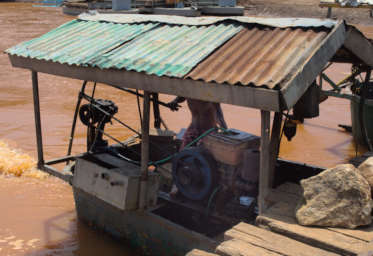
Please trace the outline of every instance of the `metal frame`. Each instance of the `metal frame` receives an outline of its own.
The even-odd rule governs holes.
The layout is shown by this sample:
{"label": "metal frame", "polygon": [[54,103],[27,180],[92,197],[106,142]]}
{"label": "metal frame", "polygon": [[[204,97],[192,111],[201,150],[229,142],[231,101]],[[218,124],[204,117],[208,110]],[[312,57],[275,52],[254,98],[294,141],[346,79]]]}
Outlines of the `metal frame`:
{"label": "metal frame", "polygon": [[[291,109],[328,62],[343,44],[350,51],[368,65],[373,66],[373,60],[369,57],[373,55],[373,45],[357,30],[352,27],[347,27],[347,34],[345,24],[341,21],[333,29],[325,39],[313,50],[312,54],[305,56],[309,58],[287,81],[283,81],[284,85],[281,90],[274,90],[255,87],[234,86],[225,84],[210,83],[188,79],[171,78],[163,76],[149,75],[131,71],[74,66],[52,62],[27,58],[11,55],[9,57],[13,66],[32,70],[32,76],[34,99],[35,122],[38,151],[38,167],[43,170],[68,181],[72,180],[70,175],[62,174],[48,165],[59,162],[72,160],[70,158],[54,160],[44,163],[39,99],[37,71],[50,74],[90,81],[104,83],[120,89],[132,88],[144,90],[144,116],[142,126],[143,137],[142,146],[142,157],[141,170],[142,174],[141,197],[141,208],[146,208],[145,201],[147,173],[147,169],[149,142],[148,138],[149,124],[150,92],[176,95],[184,97],[214,102],[226,103],[241,106],[256,108],[261,110],[261,147],[260,164],[259,213],[263,213],[268,206],[266,199],[271,190],[274,165],[278,154],[279,134],[282,123],[281,112],[286,109]],[[270,122],[270,111],[276,112],[271,135]]]}

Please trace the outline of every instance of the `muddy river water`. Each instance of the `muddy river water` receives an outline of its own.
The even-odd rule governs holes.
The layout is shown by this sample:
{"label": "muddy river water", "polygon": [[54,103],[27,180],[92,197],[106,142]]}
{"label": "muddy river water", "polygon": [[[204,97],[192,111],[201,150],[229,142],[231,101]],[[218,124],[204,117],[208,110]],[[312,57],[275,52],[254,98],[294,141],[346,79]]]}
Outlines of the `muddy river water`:
{"label": "muddy river water", "polygon": [[[92,230],[77,220],[74,209],[74,203],[71,188],[63,182],[53,178],[43,178],[36,174],[30,173],[20,177],[0,176],[0,255],[138,255],[135,251],[99,232]],[[6,168],[16,173],[21,164],[32,164],[36,156],[30,71],[12,68],[6,54],[0,53],[0,173]],[[338,124],[350,124],[349,101],[331,98],[320,105],[320,117],[305,121],[304,125],[298,126],[298,132],[291,142],[283,141],[281,147],[281,157],[326,167],[345,162],[355,155],[355,148],[351,135],[339,129]],[[40,74],[40,91],[45,154],[46,159],[62,156],[66,153],[70,127],[76,100],[82,81]],[[0,29],[1,35],[0,52],[18,43],[40,35],[73,18],[62,14],[61,9],[46,7],[34,7],[29,3],[0,3]],[[96,93],[96,97],[111,99],[120,107],[117,117],[134,127],[139,128],[136,100],[134,96],[121,93],[107,86],[99,84]],[[260,126],[260,111],[225,105],[223,109],[229,126],[259,135]],[[190,116],[184,104],[180,112],[171,112],[166,109],[161,110],[168,127],[176,131],[187,126]],[[85,143],[85,128],[79,123],[74,148],[75,153],[84,151]],[[337,79],[344,77],[349,70],[349,65],[338,65],[329,70],[330,77]],[[107,130],[121,140],[132,134],[120,126],[113,125]],[[165,102],[173,98],[169,96],[160,96]],[[92,84],[88,84],[88,90],[92,90]],[[12,169],[12,163],[18,165]]]}

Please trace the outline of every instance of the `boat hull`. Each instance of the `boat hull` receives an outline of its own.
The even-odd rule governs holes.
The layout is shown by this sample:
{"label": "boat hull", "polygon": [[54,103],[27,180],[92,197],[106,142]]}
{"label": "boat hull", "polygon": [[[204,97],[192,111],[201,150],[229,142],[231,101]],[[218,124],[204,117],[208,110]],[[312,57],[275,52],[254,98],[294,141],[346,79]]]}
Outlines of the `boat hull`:
{"label": "boat hull", "polygon": [[145,255],[184,255],[189,251],[196,248],[208,251],[213,251],[216,246],[216,241],[193,231],[187,229],[155,214],[150,211],[124,211],[112,206],[97,198],[75,187],[73,189],[78,218],[84,222],[108,233],[118,239],[123,239],[135,248],[140,248]]}

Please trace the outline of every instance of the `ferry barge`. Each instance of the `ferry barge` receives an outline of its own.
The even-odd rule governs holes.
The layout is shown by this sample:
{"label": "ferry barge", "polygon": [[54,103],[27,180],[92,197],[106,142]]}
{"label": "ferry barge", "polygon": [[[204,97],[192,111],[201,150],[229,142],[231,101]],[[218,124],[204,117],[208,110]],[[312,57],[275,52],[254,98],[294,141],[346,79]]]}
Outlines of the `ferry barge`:
{"label": "ferry barge", "polygon": [[[217,17],[186,18],[165,16],[85,14],[37,38],[19,44],[6,51],[13,66],[31,70],[38,155],[38,168],[72,184],[79,219],[141,248],[145,254],[160,255],[183,255],[194,248],[214,252],[221,241],[223,233],[242,221],[252,224],[256,216],[255,207],[257,202],[259,219],[273,206],[279,193],[275,188],[316,174],[324,169],[278,159],[279,146],[283,131],[290,140],[295,132],[293,118],[288,111],[293,109],[299,119],[317,117],[322,86],[315,81],[329,62],[353,63],[369,78],[373,60],[373,45],[363,34],[343,21],[291,18]],[[210,130],[184,151],[178,152],[178,139],[169,131],[160,129],[162,120],[159,114],[159,106],[168,106],[158,99],[158,93],[175,95],[188,98],[260,109],[261,137],[234,130]],[[82,80],[83,84],[79,95],[71,131],[67,155],[60,159],[44,160],[39,100],[38,72]],[[95,98],[85,92],[90,83],[102,83],[143,98],[141,134],[114,116],[118,109],[113,101]],[[87,127],[87,151],[79,155],[71,155],[75,128],[79,118]],[[124,142],[115,139],[103,129],[111,121],[117,121],[138,135]],[[168,193],[172,184],[176,184],[182,196],[173,199]],[[152,103],[156,122],[154,130],[150,129],[150,107]],[[70,166],[62,171],[52,165],[65,162]],[[103,136],[116,140],[117,144],[109,145]]]}

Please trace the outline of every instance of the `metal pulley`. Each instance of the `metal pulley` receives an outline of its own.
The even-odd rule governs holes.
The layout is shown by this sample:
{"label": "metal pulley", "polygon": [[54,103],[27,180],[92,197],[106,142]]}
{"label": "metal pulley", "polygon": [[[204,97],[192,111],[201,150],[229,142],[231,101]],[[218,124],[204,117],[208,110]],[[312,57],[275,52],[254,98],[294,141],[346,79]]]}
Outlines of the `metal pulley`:
{"label": "metal pulley", "polygon": [[107,141],[102,139],[104,129],[106,123],[110,122],[112,117],[118,112],[118,108],[113,101],[101,99],[97,99],[87,104],[81,105],[79,112],[79,117],[83,124],[87,126],[87,151],[95,151],[99,148],[107,147]]}
{"label": "metal pulley", "polygon": [[205,150],[201,148],[190,148],[180,152],[174,157],[173,162],[172,169],[173,179],[180,193],[189,199],[194,200],[203,200],[208,196],[215,185],[216,177],[216,164],[212,156]]}

